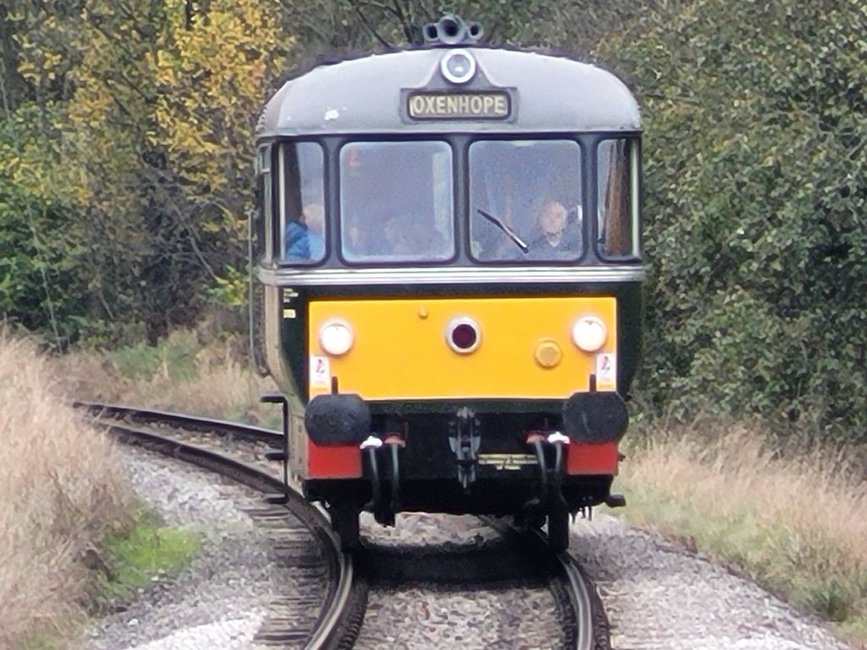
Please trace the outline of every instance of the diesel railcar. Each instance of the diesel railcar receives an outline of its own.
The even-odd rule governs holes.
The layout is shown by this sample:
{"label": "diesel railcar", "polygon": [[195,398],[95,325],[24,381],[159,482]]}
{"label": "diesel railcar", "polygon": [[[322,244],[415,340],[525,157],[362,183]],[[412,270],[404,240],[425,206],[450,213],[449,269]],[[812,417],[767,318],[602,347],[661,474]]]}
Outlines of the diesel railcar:
{"label": "diesel railcar", "polygon": [[285,446],[271,454],[302,486],[308,499],[324,502],[347,548],[358,544],[358,515],[366,509],[387,526],[402,511],[507,515],[547,528],[554,545],[567,546],[569,516],[598,504],[621,505],[623,498],[610,492],[620,459],[618,444],[627,427],[626,397],[639,359],[643,276],[640,229],[641,112],[632,93],[618,77],[602,68],[565,55],[483,46],[478,25],[447,17],[425,28],[426,46],[321,64],[289,80],[271,97],[258,123],[256,167],[258,208],[250,223],[253,273],[251,331],[255,354],[280,389],[270,400],[284,403]]}

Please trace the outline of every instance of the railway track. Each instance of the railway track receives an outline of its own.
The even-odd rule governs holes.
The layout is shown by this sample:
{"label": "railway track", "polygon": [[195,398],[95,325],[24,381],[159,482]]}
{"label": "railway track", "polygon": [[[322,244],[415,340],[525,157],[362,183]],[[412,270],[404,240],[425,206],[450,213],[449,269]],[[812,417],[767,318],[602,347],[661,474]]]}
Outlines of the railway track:
{"label": "railway track", "polygon": [[[325,576],[328,584],[317,610],[305,595],[286,595],[276,600],[266,621],[253,640],[263,646],[327,649],[351,647],[362,623],[368,588],[356,571],[354,556],[341,551],[340,542],[331,530],[329,517],[324,510],[305,501],[298,488],[287,492],[285,503],[266,505],[247,513],[261,525],[270,528],[277,551],[284,561],[311,566],[310,577]],[[75,402],[76,407],[86,409],[96,417],[96,421],[122,440],[215,472],[267,495],[283,494],[283,482],[264,461],[264,451],[282,444],[282,434],[270,430],[222,421],[138,408],[89,402]],[[197,436],[205,434],[239,444],[232,454],[205,446]],[[246,449],[247,459],[240,459],[239,449]],[[311,546],[322,552],[311,554]]]}
{"label": "railway track", "polygon": [[[442,595],[442,607],[448,609],[448,600],[483,591],[492,608],[510,608],[512,616],[530,642],[523,636],[515,643],[527,647],[557,647],[587,650],[610,650],[610,625],[595,586],[574,558],[567,553],[552,551],[545,534],[540,531],[517,528],[500,519],[479,516],[480,522],[494,534],[483,540],[473,533],[461,541],[459,533],[448,543],[379,545],[369,543],[359,558],[359,569],[364,572],[371,584],[372,592],[406,589],[410,585],[424,585],[424,590]],[[547,631],[544,637],[539,635],[540,627]],[[492,640],[493,647],[503,647]],[[414,624],[425,625],[423,619]]]}
{"label": "railway track", "polygon": [[568,552],[560,551],[552,555],[546,535],[539,530],[519,531],[511,530],[521,536],[518,547],[530,553],[538,553],[550,565],[547,574],[548,586],[558,606],[564,637],[564,647],[573,648],[577,650],[610,650],[610,626],[601,601],[595,587],[575,559]]}
{"label": "railway track", "polygon": [[[275,546],[287,562],[316,563],[310,556],[311,547],[327,549],[323,563],[330,582],[318,616],[305,618],[302,613],[310,608],[309,597],[301,608],[297,598],[288,596],[274,603],[273,611],[257,635],[256,643],[281,647],[329,648],[351,647],[363,623],[367,578],[377,582],[466,583],[474,579],[480,584],[501,581],[546,582],[556,605],[562,647],[583,650],[607,650],[610,646],[608,621],[594,587],[568,552],[553,553],[542,531],[520,531],[494,518],[482,518],[508,541],[499,551],[482,550],[469,554],[433,554],[420,561],[413,553],[390,552],[373,544],[354,555],[342,552],[325,511],[305,501],[297,485],[284,504],[266,506],[249,513],[260,524],[274,529]],[[124,406],[77,401],[76,406],[86,409],[120,439],[222,474],[265,494],[283,493],[283,483],[276,464],[266,460],[267,449],[282,447],[282,434],[272,430],[218,420]],[[303,523],[304,532],[285,523],[293,518]]]}
{"label": "railway track", "polygon": [[564,646],[583,650],[610,650],[610,625],[601,600],[592,582],[584,572],[575,558],[565,551],[559,551],[552,554],[546,534],[538,529],[522,529],[500,521],[486,519],[488,523],[506,534],[519,535],[521,539],[519,545],[531,553],[535,552],[546,558],[550,565],[549,580],[549,587],[560,607],[566,641]]}

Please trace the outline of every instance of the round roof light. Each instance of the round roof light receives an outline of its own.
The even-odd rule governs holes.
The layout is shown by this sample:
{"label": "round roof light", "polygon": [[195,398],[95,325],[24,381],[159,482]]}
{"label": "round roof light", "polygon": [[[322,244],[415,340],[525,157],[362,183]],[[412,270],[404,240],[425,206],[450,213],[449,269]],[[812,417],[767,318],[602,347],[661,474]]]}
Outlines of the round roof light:
{"label": "round roof light", "polygon": [[456,84],[464,84],[471,80],[475,74],[476,70],[476,62],[468,50],[461,49],[450,50],[441,60],[440,63],[441,74],[450,82]]}
{"label": "round roof light", "polygon": [[349,324],[344,321],[338,320],[332,320],[323,324],[319,330],[319,342],[323,350],[328,354],[335,356],[340,356],[346,354],[352,347],[354,343],[354,334],[352,329]]}
{"label": "round roof light", "polygon": [[607,340],[607,328],[602,320],[593,316],[579,318],[572,327],[572,337],[573,341],[578,348],[586,352],[593,352],[597,351],[603,347]]}
{"label": "round roof light", "polygon": [[446,335],[446,341],[450,348],[454,351],[461,354],[468,354],[476,350],[479,346],[481,342],[481,333],[478,324],[474,319],[468,317],[454,318],[447,326]]}

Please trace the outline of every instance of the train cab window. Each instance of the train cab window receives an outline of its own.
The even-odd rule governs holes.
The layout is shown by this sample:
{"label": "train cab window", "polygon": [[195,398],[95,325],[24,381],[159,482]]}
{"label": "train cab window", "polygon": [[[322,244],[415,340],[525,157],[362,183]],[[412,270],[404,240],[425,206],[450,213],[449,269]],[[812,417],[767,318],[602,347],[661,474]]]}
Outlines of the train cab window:
{"label": "train cab window", "polygon": [[640,258],[638,194],[638,146],[636,140],[618,139],[601,141],[598,148],[598,252],[600,257],[610,259],[635,259]]}
{"label": "train cab window", "polygon": [[470,183],[470,212],[469,219],[470,251],[473,258],[481,262],[502,262],[557,263],[578,261],[584,250],[584,233],[581,185],[581,150],[577,142],[569,140],[497,140],[473,142],[469,151]]}
{"label": "train cab window", "polygon": [[413,141],[409,142],[355,142],[344,145],[340,152],[341,255],[347,262],[362,264],[402,262],[435,262],[449,260],[455,253],[453,206],[452,154],[448,143],[436,141]]}
{"label": "train cab window", "polygon": [[320,145],[310,142],[285,142],[280,145],[278,180],[279,198],[279,231],[282,235],[281,248],[283,259],[294,264],[308,264],[321,261],[326,255],[326,228],[323,173],[323,154]]}

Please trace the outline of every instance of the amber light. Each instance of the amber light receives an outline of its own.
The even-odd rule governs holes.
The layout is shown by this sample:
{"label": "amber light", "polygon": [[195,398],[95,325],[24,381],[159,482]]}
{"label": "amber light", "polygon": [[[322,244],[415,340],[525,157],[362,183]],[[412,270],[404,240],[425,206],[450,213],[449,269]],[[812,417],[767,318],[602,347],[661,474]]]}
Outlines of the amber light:
{"label": "amber light", "polygon": [[543,339],[537,346],[534,355],[536,361],[542,368],[552,368],[558,365],[562,358],[562,351],[555,341],[548,339]]}
{"label": "amber light", "polygon": [[446,340],[449,345],[454,351],[462,354],[466,354],[472,352],[479,346],[481,337],[478,324],[472,319],[468,318],[459,318],[451,321],[447,329],[446,336]]}

